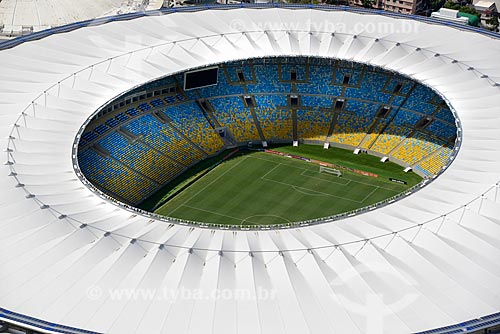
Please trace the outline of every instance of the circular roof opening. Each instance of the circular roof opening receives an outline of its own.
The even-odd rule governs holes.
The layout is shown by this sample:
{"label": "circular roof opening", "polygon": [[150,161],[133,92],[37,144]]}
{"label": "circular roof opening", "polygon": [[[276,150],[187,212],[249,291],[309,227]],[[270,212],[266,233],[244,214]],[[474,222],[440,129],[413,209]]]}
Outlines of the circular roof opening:
{"label": "circular roof opening", "polygon": [[229,62],[187,71],[153,81],[125,93],[101,108],[82,129],[78,147],[79,168],[90,182],[110,198],[151,213],[194,223],[235,227],[274,227],[314,222],[327,219],[337,219],[373,209],[409,194],[445,169],[453,155],[457,134],[454,116],[443,99],[431,89],[409,78],[387,70],[349,61],[309,57],[272,57]]}

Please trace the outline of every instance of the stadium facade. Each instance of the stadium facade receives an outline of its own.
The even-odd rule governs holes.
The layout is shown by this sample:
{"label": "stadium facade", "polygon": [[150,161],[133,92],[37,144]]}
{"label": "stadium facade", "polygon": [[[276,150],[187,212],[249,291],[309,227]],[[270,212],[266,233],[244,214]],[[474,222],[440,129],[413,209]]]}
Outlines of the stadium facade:
{"label": "stadium facade", "polygon": [[[413,333],[434,330],[441,333],[470,332],[500,323],[500,265],[500,223],[500,133],[499,94],[500,70],[497,63],[500,43],[496,34],[481,33],[468,27],[445,26],[427,19],[337,7],[300,7],[262,8],[219,7],[139,14],[69,26],[0,45],[1,85],[0,129],[6,160],[2,167],[0,201],[0,318],[44,332],[85,332],[77,328],[100,333],[365,333],[375,329],[384,333]],[[453,163],[427,186],[389,205],[338,221],[280,229],[234,230],[165,222],[107,199],[84,185],[74,160],[80,130],[94,112],[123,93],[166,75],[223,62],[275,56],[306,56],[355,61],[397,72],[434,89],[448,104],[457,117],[460,142]],[[215,296],[214,292],[252,291],[251,297]],[[155,294],[124,296],[122,291],[149,291]],[[173,296],[169,291],[185,294]]]}

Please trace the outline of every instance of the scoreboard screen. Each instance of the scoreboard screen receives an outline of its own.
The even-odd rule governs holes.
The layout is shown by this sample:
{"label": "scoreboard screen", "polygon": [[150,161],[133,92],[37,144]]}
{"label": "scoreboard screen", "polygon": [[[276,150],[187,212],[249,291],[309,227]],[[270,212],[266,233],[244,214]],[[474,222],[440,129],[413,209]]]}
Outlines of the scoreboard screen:
{"label": "scoreboard screen", "polygon": [[198,70],[187,72],[184,75],[184,90],[194,89],[214,85],[216,85],[218,80],[218,67],[209,67],[211,68],[206,68]]}

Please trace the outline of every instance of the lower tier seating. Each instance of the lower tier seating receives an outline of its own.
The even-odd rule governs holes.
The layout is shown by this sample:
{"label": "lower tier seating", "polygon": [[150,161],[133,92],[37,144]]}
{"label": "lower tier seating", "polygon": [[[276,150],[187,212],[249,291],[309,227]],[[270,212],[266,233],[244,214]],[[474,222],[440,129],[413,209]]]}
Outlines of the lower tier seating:
{"label": "lower tier seating", "polygon": [[188,166],[200,160],[204,157],[202,152],[192,144],[189,142],[176,130],[167,124],[163,124],[151,115],[147,114],[129,123],[129,124],[124,127],[136,136],[141,136],[143,141],[152,148],[174,159],[178,162],[186,166]]}
{"label": "lower tier seating", "polygon": [[240,97],[222,97],[209,100],[215,110],[215,116],[221,125],[228,128],[238,142],[242,142],[254,140],[260,140],[260,137],[254,121],[249,109],[245,107]]}
{"label": "lower tier seating", "polygon": [[297,110],[297,126],[298,138],[313,140],[325,141],[328,134],[329,127],[333,117],[333,113],[319,110]]}
{"label": "lower tier seating", "polygon": [[256,108],[256,114],[258,119],[265,139],[273,141],[276,140],[293,140],[293,133],[292,114],[291,110],[286,110],[284,109],[278,110],[267,108]]}
{"label": "lower tier seating", "polygon": [[185,167],[180,164],[173,162],[173,160],[144,144],[139,140],[130,142],[125,138],[115,132],[99,141],[99,145],[103,148],[109,151],[111,156],[117,160],[135,171],[159,183],[165,183],[181,172]]}
{"label": "lower tier seating", "polygon": [[411,165],[416,163],[429,155],[441,147],[444,143],[438,139],[422,133],[418,133],[413,136],[406,139],[404,143],[395,150],[392,154],[392,156]]}
{"label": "lower tier seating", "polygon": [[406,127],[396,126],[391,124],[385,129],[383,133],[378,136],[375,142],[371,147],[372,150],[379,152],[383,154],[387,154],[390,152],[400,143],[411,133],[411,129]]}
{"label": "lower tier seating", "polygon": [[209,156],[221,150],[224,146],[224,142],[208,122],[202,111],[194,101],[182,104],[168,107],[164,109],[164,113],[171,119],[173,125],[194,143],[205,151]]}
{"label": "lower tier seating", "polygon": [[435,175],[440,172],[442,168],[446,165],[453,152],[452,147],[446,146],[436,152],[429,157],[418,164],[426,173],[428,175]]}
{"label": "lower tier seating", "polygon": [[332,134],[329,139],[330,142],[334,142],[353,146],[357,146],[363,139],[365,137],[369,127],[373,120],[372,118],[368,117],[359,116],[355,114],[345,113],[339,115],[337,122],[335,126]]}
{"label": "lower tier seating", "polygon": [[110,157],[104,157],[95,152],[94,150],[89,148],[79,153],[78,160],[80,167],[85,176],[103,191],[108,192],[122,200],[128,204],[137,204],[151,194],[157,188],[156,184],[116,161]]}

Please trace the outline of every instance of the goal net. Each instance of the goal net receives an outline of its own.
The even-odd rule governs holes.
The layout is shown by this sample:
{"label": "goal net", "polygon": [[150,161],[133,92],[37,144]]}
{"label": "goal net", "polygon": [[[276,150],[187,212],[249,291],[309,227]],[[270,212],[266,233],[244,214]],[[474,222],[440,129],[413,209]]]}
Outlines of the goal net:
{"label": "goal net", "polygon": [[339,177],[343,175],[342,174],[340,170],[334,169],[329,167],[321,166],[320,167],[319,172],[321,173],[325,173],[334,175]]}

